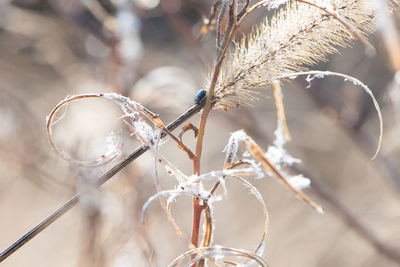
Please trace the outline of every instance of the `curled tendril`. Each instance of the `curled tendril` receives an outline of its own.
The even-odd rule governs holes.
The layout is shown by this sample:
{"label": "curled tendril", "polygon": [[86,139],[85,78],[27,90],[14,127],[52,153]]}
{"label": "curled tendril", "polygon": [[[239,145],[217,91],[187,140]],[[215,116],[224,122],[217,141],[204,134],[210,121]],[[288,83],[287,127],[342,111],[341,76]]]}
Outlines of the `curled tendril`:
{"label": "curled tendril", "polygon": [[[163,202],[161,203],[167,205],[165,209],[167,214],[168,220],[173,227],[178,236],[179,236],[187,243],[189,248],[191,249],[195,249],[194,245],[190,242],[188,238],[186,238],[183,232],[176,222],[176,221],[172,215],[172,205],[175,198],[181,195],[188,195],[194,197],[198,197],[197,193],[185,191],[181,189],[179,190],[167,190],[161,191],[149,198],[145,203],[142,208],[141,219],[143,223],[145,216],[145,215],[149,207],[155,200],[160,198],[164,196],[165,197],[169,195],[167,203]],[[203,201],[207,201],[206,197],[205,199],[204,197]]]}
{"label": "curled tendril", "polygon": [[238,249],[220,246],[214,246],[210,247],[202,247],[190,250],[184,253],[179,256],[167,266],[174,267],[186,262],[190,261],[184,265],[187,266],[192,266],[196,263],[203,259],[208,259],[213,260],[216,264],[220,264],[224,266],[227,264],[232,265],[236,265],[241,264],[234,262],[230,259],[227,261],[223,260],[228,257],[234,257],[245,258],[249,260],[254,261],[260,266],[264,267],[268,267],[268,264],[258,255],[252,252],[241,249]]}
{"label": "curled tendril", "polygon": [[374,154],[371,159],[375,159],[379,152],[381,147],[383,136],[383,119],[379,105],[373,93],[368,86],[367,86],[359,80],[351,76],[341,73],[334,72],[328,71],[321,71],[313,70],[311,71],[297,72],[280,75],[273,78],[277,80],[288,78],[293,79],[299,76],[307,76],[306,81],[311,82],[315,78],[322,78],[326,76],[335,76],[339,77],[344,78],[345,81],[351,81],[354,85],[359,86],[368,94],[372,101],[376,110],[378,116],[379,122],[379,136],[377,148]]}
{"label": "curled tendril", "polygon": [[190,191],[185,188],[183,189],[165,190],[157,193],[148,199],[143,206],[142,209],[141,217],[143,222],[146,213],[150,205],[156,200],[161,197],[164,197],[169,196],[169,198],[167,204],[172,203],[172,202],[177,196],[182,195],[187,195],[199,198],[204,201],[208,201],[208,198],[197,193],[193,191]]}
{"label": "curled tendril", "polygon": [[[177,189],[160,191],[148,199],[143,206],[142,211],[142,221],[150,205],[156,200],[162,197],[168,197],[167,204],[166,202],[168,219],[171,224],[179,236],[183,238],[188,243],[189,248],[195,249],[189,240],[184,235],[180,228],[177,224],[171,213],[172,205],[175,198],[181,195],[189,195],[201,199],[208,209],[210,214],[208,231],[205,232],[204,238],[206,244],[210,244],[212,237],[212,229],[214,228],[211,216],[213,207],[212,203],[220,199],[219,195],[212,197],[209,193],[194,186],[199,181],[213,180],[220,181],[220,177],[232,178],[236,179],[246,187],[250,189],[250,191],[262,205],[264,216],[264,229],[260,241],[257,245],[254,254],[261,255],[263,252],[269,224],[269,217],[266,205],[258,189],[245,179],[236,175],[251,175],[256,176],[258,172],[251,168],[246,168],[244,169],[215,171],[199,176],[193,176],[186,182],[180,184]],[[248,261],[253,259],[248,258]]]}
{"label": "curled tendril", "polygon": [[[255,196],[258,202],[262,205],[264,216],[264,228],[260,242],[257,245],[254,253],[258,254],[262,254],[268,231],[269,221],[269,216],[267,207],[265,202],[263,199],[261,194],[258,189],[254,186],[248,181],[242,177],[238,176],[237,175],[242,175],[243,173],[247,173],[247,175],[256,175],[256,172],[250,168],[240,169],[235,170],[233,169],[216,172],[212,172],[208,174],[203,175],[191,180],[191,182],[194,182],[208,180],[216,180],[220,182],[222,180],[215,174],[219,172],[220,177],[231,178],[237,179],[240,182],[246,187],[249,188],[250,192]],[[238,171],[236,175],[235,176],[235,171]],[[208,202],[209,207],[211,207],[210,203]]]}
{"label": "curled tendril", "polygon": [[261,194],[257,188],[244,178],[237,176],[233,176],[231,177],[239,180],[239,181],[243,183],[243,185],[249,188],[250,192],[255,196],[258,201],[262,206],[264,215],[264,228],[261,239],[256,248],[254,252],[255,254],[260,255],[263,253],[263,250],[267,236],[268,232],[269,222],[269,215],[267,207],[265,202]]}
{"label": "curled tendril", "polygon": [[[69,96],[58,103],[53,109],[47,117],[46,128],[49,142],[56,154],[71,164],[74,165],[89,167],[94,167],[103,165],[113,160],[121,153],[121,149],[112,148],[106,153],[94,160],[90,161],[82,161],[74,159],[57,146],[53,140],[52,126],[59,122],[64,117],[65,113],[63,113],[61,117],[55,120],[56,115],[59,110],[71,102],[89,98],[103,98],[110,101],[119,106],[124,113],[124,117],[130,117],[130,126],[135,130],[134,134],[136,134],[142,142],[150,142],[155,135],[153,129],[139,116],[140,114],[144,115],[154,123],[158,127],[164,127],[164,126],[157,114],[155,114],[135,101],[133,101],[126,97],[113,93],[101,93],[99,94],[85,94]],[[108,140],[115,139],[114,136],[110,135]],[[122,145],[119,138],[116,143]]]}

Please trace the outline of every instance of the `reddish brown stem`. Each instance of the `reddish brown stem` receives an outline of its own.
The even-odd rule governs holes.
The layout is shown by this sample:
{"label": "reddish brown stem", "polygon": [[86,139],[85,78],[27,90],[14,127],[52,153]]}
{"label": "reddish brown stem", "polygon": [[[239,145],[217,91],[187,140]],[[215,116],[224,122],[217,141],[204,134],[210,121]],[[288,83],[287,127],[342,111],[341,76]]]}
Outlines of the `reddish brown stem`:
{"label": "reddish brown stem", "polygon": [[199,232],[201,215],[203,208],[202,204],[201,206],[200,204],[200,200],[196,198],[194,198],[193,201],[193,217],[192,236],[192,244],[196,247],[198,246]]}
{"label": "reddish brown stem", "polygon": [[[238,25],[236,23],[236,16],[230,16],[231,21],[225,33],[225,36],[223,44],[223,48],[218,55],[216,64],[214,70],[212,81],[211,81],[207,100],[201,116],[199,128],[199,132],[196,144],[196,156],[194,159],[194,173],[198,175],[200,174],[200,162],[202,151],[202,146],[205,128],[206,123],[208,115],[211,110],[214,96],[214,92],[224,59],[230,43],[231,43],[238,29]],[[193,199],[193,217],[192,238],[192,242],[197,248],[198,240],[201,214],[204,208],[203,206],[200,206],[198,199]]]}

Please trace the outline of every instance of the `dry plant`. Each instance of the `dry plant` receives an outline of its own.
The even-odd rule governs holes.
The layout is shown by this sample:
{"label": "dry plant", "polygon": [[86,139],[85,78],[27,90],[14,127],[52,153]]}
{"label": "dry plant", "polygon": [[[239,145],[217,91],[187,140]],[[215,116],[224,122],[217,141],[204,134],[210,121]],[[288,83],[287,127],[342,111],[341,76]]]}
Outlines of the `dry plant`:
{"label": "dry plant", "polygon": [[[60,149],[53,140],[52,127],[63,118],[63,114],[57,118],[57,112],[72,102],[88,98],[103,98],[119,106],[123,114],[118,120],[124,121],[142,146],[135,151],[94,182],[94,187],[100,186],[138,157],[148,150],[155,156],[155,170],[160,163],[177,184],[173,189],[161,189],[159,174],[155,172],[156,194],[149,198],[142,208],[142,220],[145,221],[146,210],[156,201],[160,199],[169,220],[178,235],[186,241],[189,250],[176,258],[169,266],[268,266],[263,256],[268,227],[268,210],[261,194],[248,177],[259,179],[266,174],[275,177],[300,199],[320,213],[324,212],[322,207],[301,191],[310,185],[310,180],[302,175],[290,175],[287,168],[300,161],[289,154],[283,146],[291,137],[286,122],[280,82],[304,75],[309,83],[316,78],[335,76],[360,86],[371,98],[378,114],[380,134],[376,151],[372,158],[376,157],[381,145],[383,126],[380,108],[371,90],[359,80],[344,74],[326,71],[307,70],[307,66],[326,59],[327,54],[336,53],[339,46],[347,46],[356,38],[366,47],[366,53],[374,53],[373,47],[366,39],[366,35],[374,29],[375,6],[373,1],[324,0],[320,1],[286,0],[241,1],[235,0],[222,0],[215,3],[199,35],[199,40],[210,30],[216,30],[216,62],[206,74],[194,106],[169,125],[165,124],[158,115],[133,100],[115,93],[88,94],[69,96],[56,105],[47,118],[47,130],[50,143],[57,154],[74,166],[101,166],[121,156],[121,141],[113,131],[107,140],[109,151],[91,162],[77,160]],[[228,110],[243,105],[251,106],[251,102],[257,99],[264,89],[273,87],[278,119],[274,143],[265,151],[249,136],[242,130],[232,133],[224,151],[226,155],[220,169],[205,173],[201,171],[203,141],[210,112],[217,108]],[[262,205],[264,216],[264,230],[253,252],[213,243],[214,230],[214,203],[226,197],[227,179],[236,179],[246,187]],[[2,261],[74,206],[89,192],[83,190],[58,210],[2,253],[0,257]],[[171,213],[175,198],[182,195],[190,195],[193,201],[192,231],[189,239],[180,228]],[[159,149],[166,137],[172,139],[187,156],[193,167],[192,173],[188,174],[181,171],[173,159],[166,158]],[[255,28],[252,34],[235,42],[241,25],[248,16],[258,9],[276,10],[274,15]],[[171,132],[202,109],[199,125],[185,124],[179,136]],[[182,137],[188,131],[194,131],[196,143],[194,150],[185,144]],[[207,188],[205,181],[213,182],[214,186]],[[397,1],[391,1],[391,9],[395,8]],[[216,189],[223,187],[222,193]]]}

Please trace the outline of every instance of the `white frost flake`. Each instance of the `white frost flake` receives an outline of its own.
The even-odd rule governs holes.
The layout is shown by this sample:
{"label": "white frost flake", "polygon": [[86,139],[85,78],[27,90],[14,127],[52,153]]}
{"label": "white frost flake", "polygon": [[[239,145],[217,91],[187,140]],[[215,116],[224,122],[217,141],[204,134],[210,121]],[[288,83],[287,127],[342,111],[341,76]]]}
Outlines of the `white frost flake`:
{"label": "white frost flake", "polygon": [[[282,172],[292,186],[299,190],[302,190],[310,185],[310,180],[302,175],[298,175],[292,176],[288,174],[284,171],[284,167],[291,166],[296,163],[300,163],[301,160],[293,157],[284,149],[284,145],[287,141],[284,135],[282,124],[280,120],[278,120],[277,128],[274,133],[275,136],[274,145],[269,147],[266,153],[265,152],[265,157],[273,164],[276,169]],[[269,173],[271,176],[272,174],[270,171]]]}

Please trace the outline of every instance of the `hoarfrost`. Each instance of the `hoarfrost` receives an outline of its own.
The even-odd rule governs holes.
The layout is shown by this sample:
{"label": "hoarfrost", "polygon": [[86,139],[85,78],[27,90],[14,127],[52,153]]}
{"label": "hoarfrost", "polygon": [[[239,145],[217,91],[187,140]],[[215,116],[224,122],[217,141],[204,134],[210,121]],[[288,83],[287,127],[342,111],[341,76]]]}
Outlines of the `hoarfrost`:
{"label": "hoarfrost", "polygon": [[239,143],[241,141],[243,141],[247,139],[248,138],[246,133],[242,130],[240,130],[233,133],[232,133],[227,145],[226,146],[223,151],[224,153],[225,151],[226,155],[225,162],[231,161],[229,162],[234,162],[235,159],[238,151]]}
{"label": "hoarfrost", "polygon": [[276,0],[271,2],[267,2],[263,5],[269,10],[276,9],[280,6],[286,3],[287,2],[289,1],[287,0]]}
{"label": "hoarfrost", "polygon": [[301,190],[310,186],[311,182],[310,179],[305,177],[301,174],[299,175],[292,176],[288,178],[288,182],[295,188],[298,190]]}
{"label": "hoarfrost", "polygon": [[139,135],[145,142],[146,143],[150,143],[151,140],[156,137],[156,135],[152,127],[144,121],[142,119],[138,119],[140,120],[133,121],[133,125],[135,130],[135,133],[133,134]]}
{"label": "hoarfrost", "polygon": [[[285,167],[290,166],[296,163],[300,163],[301,160],[294,157],[289,154],[284,148],[284,146],[287,140],[284,134],[281,120],[277,120],[277,128],[274,133],[275,137],[273,144],[273,146],[269,146],[265,156],[276,169],[282,172],[285,176],[288,182],[294,187],[299,190],[302,190],[310,185],[310,180],[302,175],[298,175],[292,176],[288,174],[284,171]],[[268,174],[272,176],[272,172],[269,171]]]}

